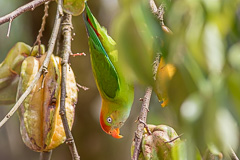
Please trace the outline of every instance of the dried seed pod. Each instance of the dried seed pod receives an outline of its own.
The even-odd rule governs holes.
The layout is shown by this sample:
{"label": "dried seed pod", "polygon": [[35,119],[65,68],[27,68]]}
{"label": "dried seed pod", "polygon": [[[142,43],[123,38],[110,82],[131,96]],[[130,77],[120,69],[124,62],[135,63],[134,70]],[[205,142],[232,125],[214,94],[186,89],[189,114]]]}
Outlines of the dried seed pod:
{"label": "dried seed pod", "polygon": [[[60,115],[59,116],[60,102],[60,91],[61,71],[60,58],[56,57],[52,55],[48,67],[48,71],[45,75],[40,78],[35,86],[31,92],[24,101],[20,107],[19,111],[20,125],[20,129],[23,141],[29,148],[35,151],[48,151],[55,148],[59,145],[64,142],[65,138],[65,134]],[[36,75],[45,58],[46,55],[42,55],[42,56],[38,58],[30,56],[24,60],[22,64],[17,96],[20,97],[31,83]],[[65,103],[68,122],[71,129],[74,117],[74,108],[77,101],[77,89],[75,80],[74,75],[70,67],[68,65],[67,80],[67,94],[70,93],[72,94],[66,98],[66,103]]]}

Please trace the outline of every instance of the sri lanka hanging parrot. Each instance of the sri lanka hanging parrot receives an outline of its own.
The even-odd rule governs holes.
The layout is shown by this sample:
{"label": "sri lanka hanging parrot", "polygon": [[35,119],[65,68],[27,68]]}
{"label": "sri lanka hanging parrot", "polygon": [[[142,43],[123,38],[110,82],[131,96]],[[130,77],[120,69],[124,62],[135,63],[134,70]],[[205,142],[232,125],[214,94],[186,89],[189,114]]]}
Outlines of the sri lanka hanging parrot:
{"label": "sri lanka hanging parrot", "polygon": [[114,40],[108,35],[106,29],[99,24],[96,19],[91,12],[86,2],[86,14],[83,15],[88,35],[89,43],[89,48],[92,68],[96,84],[102,99],[102,103],[100,115],[100,124],[102,128],[106,133],[111,135],[115,138],[123,138],[120,134],[120,128],[124,123],[128,117],[130,112],[134,97],[134,90],[133,85],[129,82],[121,69],[119,65],[118,55],[118,51],[116,49],[116,44]]}

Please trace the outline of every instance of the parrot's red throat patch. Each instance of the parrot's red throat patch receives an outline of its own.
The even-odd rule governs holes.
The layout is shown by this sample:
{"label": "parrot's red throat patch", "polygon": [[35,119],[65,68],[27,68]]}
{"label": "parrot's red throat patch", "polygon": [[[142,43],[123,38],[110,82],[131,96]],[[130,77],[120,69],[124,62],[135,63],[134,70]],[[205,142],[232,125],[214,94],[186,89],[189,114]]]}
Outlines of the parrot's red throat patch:
{"label": "parrot's red throat patch", "polygon": [[100,124],[102,129],[103,129],[108,135],[111,129],[111,127],[106,125],[103,117],[102,112],[100,114]]}
{"label": "parrot's red throat patch", "polygon": [[103,117],[102,113],[100,113],[100,123],[101,127],[103,130],[104,131],[108,134],[115,138],[119,138],[117,139],[124,137],[118,134],[120,134],[120,129],[119,128],[113,129],[111,129],[111,127],[107,125],[106,124]]}
{"label": "parrot's red throat patch", "polygon": [[97,31],[95,27],[94,29],[94,27],[88,16],[89,15],[86,15],[87,21],[88,21],[90,25],[93,29],[97,35],[99,38],[100,36],[100,35]]}

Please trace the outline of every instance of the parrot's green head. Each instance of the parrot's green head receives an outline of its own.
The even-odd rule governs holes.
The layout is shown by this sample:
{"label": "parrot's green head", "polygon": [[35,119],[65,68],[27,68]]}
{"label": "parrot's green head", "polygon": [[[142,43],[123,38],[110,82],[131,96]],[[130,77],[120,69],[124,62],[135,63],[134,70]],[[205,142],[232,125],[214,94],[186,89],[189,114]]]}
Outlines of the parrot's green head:
{"label": "parrot's green head", "polygon": [[129,115],[129,111],[128,107],[120,109],[122,107],[117,105],[119,105],[119,104],[107,101],[103,99],[102,104],[102,106],[100,116],[100,123],[103,130],[108,134],[114,137],[115,138],[121,138],[124,136],[120,135],[120,128],[122,127]]}

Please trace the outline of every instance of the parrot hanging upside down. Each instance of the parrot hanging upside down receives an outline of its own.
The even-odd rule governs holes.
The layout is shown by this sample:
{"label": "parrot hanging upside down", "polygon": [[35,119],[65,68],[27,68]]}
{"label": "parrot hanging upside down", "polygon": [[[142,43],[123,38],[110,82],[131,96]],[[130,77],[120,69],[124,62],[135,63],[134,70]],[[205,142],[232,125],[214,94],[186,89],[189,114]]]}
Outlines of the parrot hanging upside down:
{"label": "parrot hanging upside down", "polygon": [[128,117],[130,112],[134,97],[134,90],[133,86],[128,82],[119,65],[118,56],[118,52],[116,49],[116,44],[114,40],[108,35],[106,29],[100,26],[96,19],[92,14],[86,2],[86,15],[84,14],[83,16],[87,30],[89,41],[90,55],[93,73],[98,89],[102,99],[102,104],[100,116],[100,123],[102,128],[106,133],[111,135],[115,138],[123,138],[120,134],[119,136],[120,130],[118,129],[122,126]]}

